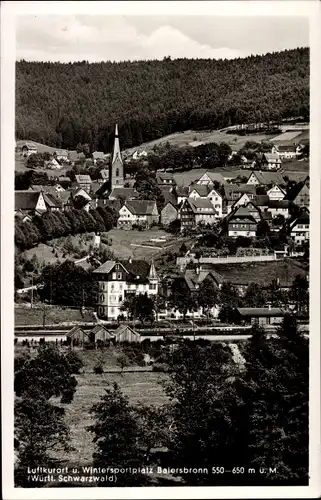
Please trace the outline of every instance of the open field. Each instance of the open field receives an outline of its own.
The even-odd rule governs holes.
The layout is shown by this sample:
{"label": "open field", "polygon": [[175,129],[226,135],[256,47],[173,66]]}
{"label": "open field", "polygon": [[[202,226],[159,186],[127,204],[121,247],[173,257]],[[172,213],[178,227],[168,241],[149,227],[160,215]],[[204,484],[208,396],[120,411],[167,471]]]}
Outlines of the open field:
{"label": "open field", "polygon": [[148,244],[148,240],[152,238],[158,238],[165,235],[167,240],[172,236],[163,230],[155,228],[142,231],[134,230],[113,229],[106,234],[112,241],[112,245],[110,248],[114,253],[116,258],[123,259],[127,259],[131,257],[137,259],[150,259],[158,255],[164,251],[157,248],[141,247],[131,246],[131,243],[136,244]]}
{"label": "open field", "polygon": [[199,131],[187,130],[187,131],[171,134],[147,143],[144,143],[139,146],[124,150],[124,154],[128,156],[132,155],[135,151],[142,151],[151,152],[155,145],[160,146],[164,145],[168,142],[172,147],[197,146],[201,143],[224,142],[228,143],[233,149],[238,150],[243,147],[246,142],[251,140],[258,142],[271,140],[271,135],[267,134],[251,134],[244,136],[240,136],[236,134],[227,134],[223,131],[219,130],[203,131]]}
{"label": "open field", "polygon": [[[59,324],[71,322],[92,322],[96,320],[93,315],[85,311],[83,317],[78,309],[65,308],[57,307],[53,308],[47,307],[45,313],[45,318],[46,324]],[[15,325],[43,325],[43,308],[33,308],[33,309],[21,306],[15,306],[14,311]]]}
{"label": "open field", "polygon": [[147,404],[152,404],[158,406],[165,404],[168,400],[160,383],[166,379],[166,374],[151,372],[143,373],[134,373],[112,374],[105,373],[101,375],[87,374],[77,376],[78,384],[76,393],[73,402],[69,405],[64,405],[66,410],[66,424],[70,426],[72,451],[63,454],[60,458],[64,461],[84,465],[92,463],[92,456],[94,449],[92,441],[92,436],[86,429],[86,427],[93,424],[89,411],[93,404],[98,402],[108,384],[112,384],[116,381],[124,393],[128,397],[131,404],[136,404],[140,402]]}

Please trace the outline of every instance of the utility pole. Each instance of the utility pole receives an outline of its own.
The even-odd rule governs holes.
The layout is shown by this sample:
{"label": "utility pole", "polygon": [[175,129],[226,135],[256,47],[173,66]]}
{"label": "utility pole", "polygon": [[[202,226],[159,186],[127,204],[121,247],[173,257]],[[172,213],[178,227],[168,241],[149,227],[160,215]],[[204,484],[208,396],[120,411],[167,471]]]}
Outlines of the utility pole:
{"label": "utility pole", "polygon": [[33,307],[33,279],[34,277],[32,273],[32,279],[31,286],[32,284],[31,289],[31,310]]}

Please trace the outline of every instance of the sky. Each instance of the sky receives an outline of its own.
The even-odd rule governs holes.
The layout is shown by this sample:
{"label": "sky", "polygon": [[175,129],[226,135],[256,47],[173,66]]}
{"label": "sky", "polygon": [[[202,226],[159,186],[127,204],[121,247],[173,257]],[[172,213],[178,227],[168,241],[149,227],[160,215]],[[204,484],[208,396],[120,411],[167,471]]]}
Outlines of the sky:
{"label": "sky", "polygon": [[79,15],[60,16],[56,15],[25,15],[17,18],[16,39],[16,60],[24,59],[28,61],[53,61],[70,62],[86,60],[90,62],[153,59],[162,59],[168,56],[172,58],[224,58],[229,59],[299,47],[309,46],[309,27],[307,18],[295,16],[261,17],[241,17],[204,15],[198,16],[137,16],[103,15],[99,16]]}

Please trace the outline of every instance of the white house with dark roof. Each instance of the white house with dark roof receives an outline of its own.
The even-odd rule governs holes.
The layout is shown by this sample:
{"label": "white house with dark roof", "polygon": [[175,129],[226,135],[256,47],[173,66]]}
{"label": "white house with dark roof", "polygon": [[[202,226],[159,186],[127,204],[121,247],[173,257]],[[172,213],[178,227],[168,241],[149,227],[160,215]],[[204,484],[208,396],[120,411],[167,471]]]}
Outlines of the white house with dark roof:
{"label": "white house with dark roof", "polygon": [[269,199],[274,201],[277,200],[282,200],[285,198],[286,194],[286,193],[281,187],[276,184],[274,184],[267,192]]}
{"label": "white house with dark roof", "polygon": [[157,172],[156,177],[157,182],[159,186],[167,186],[169,185],[174,187],[175,185],[176,187],[176,182],[173,173],[167,172]]}
{"label": "white house with dark roof", "polygon": [[275,144],[272,149],[272,153],[276,154],[282,159],[292,159],[296,158],[300,155],[302,147],[300,145],[296,144]]}
{"label": "white house with dark roof", "polygon": [[242,206],[237,208],[227,216],[227,236],[234,238],[241,236],[246,237],[255,237],[257,228],[257,221],[250,212],[247,207]]}
{"label": "white house with dark roof", "polygon": [[282,161],[278,154],[270,153],[263,153],[262,156],[261,163],[262,167],[266,168],[269,170],[275,171],[280,169],[282,165]]}
{"label": "white house with dark roof", "polygon": [[45,198],[43,192],[30,191],[26,190],[25,191],[21,190],[22,191],[15,191],[15,214],[18,212],[25,215],[28,214],[30,215],[41,214],[47,211],[48,209]]}
{"label": "white house with dark roof", "polygon": [[308,212],[304,211],[301,215],[293,220],[290,224],[290,233],[291,237],[298,246],[300,246],[305,243],[309,241],[310,216]]}
{"label": "white house with dark roof", "polygon": [[217,217],[220,218],[222,217],[223,205],[223,198],[221,194],[211,185],[205,184],[191,184],[189,187],[189,198],[196,199],[200,198],[202,199],[206,199],[210,200],[217,214]]}
{"label": "white house with dark roof", "polygon": [[253,325],[257,324],[261,326],[274,325],[280,325],[282,322],[285,315],[285,311],[281,308],[276,307],[272,308],[272,307],[265,308],[261,307],[262,308],[237,308],[236,310],[240,317],[241,321],[247,322]]}
{"label": "white house with dark roof", "polygon": [[93,277],[98,283],[97,312],[99,317],[111,319],[116,319],[121,313],[126,316],[126,312],[121,310],[122,305],[125,300],[133,296],[146,293],[149,296],[155,297],[158,292],[159,281],[153,261],[149,262],[142,260],[134,260],[130,259],[126,261],[121,260],[111,261],[107,261],[93,272]]}
{"label": "white house with dark roof", "polygon": [[91,188],[92,180],[90,176],[91,175],[85,174],[77,174],[79,175],[75,175],[75,181],[78,187],[83,189],[89,193],[89,192]]}
{"label": "white house with dark roof", "polygon": [[268,209],[271,214],[273,218],[279,215],[283,215],[285,219],[289,219],[289,214],[290,202],[287,200],[270,200]]}
{"label": "white house with dark roof", "polygon": [[159,221],[159,213],[157,207],[156,201],[146,200],[126,200],[124,204],[119,211],[119,216],[117,224],[118,228],[128,229],[132,228],[133,224],[149,227],[154,223],[157,224]]}
{"label": "white house with dark roof", "polygon": [[247,185],[266,186],[277,184],[283,186],[285,183],[283,178],[281,174],[277,172],[268,172],[256,171],[252,171],[247,181]]}
{"label": "white house with dark roof", "polygon": [[181,229],[192,228],[199,224],[209,224],[211,225],[215,223],[218,215],[213,206],[210,200],[206,199],[198,198],[194,199],[188,198],[183,201],[179,208],[179,218],[181,221]]}
{"label": "white house with dark roof", "polygon": [[215,181],[216,182],[222,185],[227,183],[226,179],[225,179],[221,173],[212,172],[208,171],[201,175],[201,177],[197,180],[196,184],[210,185],[214,186]]}

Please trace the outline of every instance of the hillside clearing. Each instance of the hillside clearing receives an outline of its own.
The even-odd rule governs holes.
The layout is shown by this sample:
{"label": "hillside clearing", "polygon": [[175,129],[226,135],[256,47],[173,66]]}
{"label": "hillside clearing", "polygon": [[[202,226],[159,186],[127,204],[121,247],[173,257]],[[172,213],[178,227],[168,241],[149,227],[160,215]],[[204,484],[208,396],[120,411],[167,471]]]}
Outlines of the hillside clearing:
{"label": "hillside clearing", "polygon": [[[46,307],[45,314],[45,323],[57,325],[70,322],[91,322],[96,321],[94,315],[85,311],[83,317],[81,314],[79,309],[75,309],[58,307]],[[15,306],[14,311],[14,322],[16,326],[43,325],[43,318],[44,316],[42,307],[30,308],[19,306]]]}

